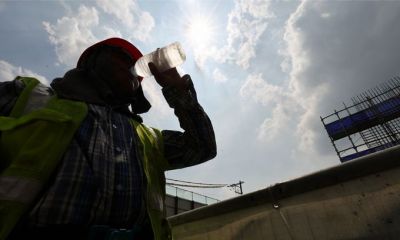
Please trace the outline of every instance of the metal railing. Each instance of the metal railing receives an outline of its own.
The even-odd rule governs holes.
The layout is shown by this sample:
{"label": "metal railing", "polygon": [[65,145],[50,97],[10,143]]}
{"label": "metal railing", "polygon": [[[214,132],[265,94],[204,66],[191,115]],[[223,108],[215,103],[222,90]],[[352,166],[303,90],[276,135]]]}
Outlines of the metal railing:
{"label": "metal railing", "polygon": [[219,201],[220,200],[203,195],[190,191],[180,188],[172,186],[166,185],[166,193],[169,195],[180,198],[192,201],[199,203],[208,205],[213,204],[219,202]]}

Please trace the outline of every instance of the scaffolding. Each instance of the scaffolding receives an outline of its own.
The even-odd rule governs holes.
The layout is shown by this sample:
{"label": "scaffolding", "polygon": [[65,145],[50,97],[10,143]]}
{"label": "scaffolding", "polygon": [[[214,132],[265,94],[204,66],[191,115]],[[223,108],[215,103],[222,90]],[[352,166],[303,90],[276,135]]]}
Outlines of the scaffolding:
{"label": "scaffolding", "polygon": [[391,80],[352,98],[352,106],[347,106],[343,103],[344,108],[329,115],[325,117],[320,118],[326,130],[334,148],[341,162],[344,162],[397,145],[399,144],[400,136],[400,77],[394,77]]}

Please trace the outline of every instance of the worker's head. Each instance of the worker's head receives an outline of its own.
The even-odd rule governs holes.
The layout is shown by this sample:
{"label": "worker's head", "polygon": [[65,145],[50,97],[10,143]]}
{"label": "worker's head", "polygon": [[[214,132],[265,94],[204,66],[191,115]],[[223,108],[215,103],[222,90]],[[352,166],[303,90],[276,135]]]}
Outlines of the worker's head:
{"label": "worker's head", "polygon": [[106,40],[99,42],[88,48],[83,52],[78,61],[76,68],[69,71],[61,78],[57,78],[52,81],[51,86],[59,97],[93,104],[108,105],[121,109],[127,109],[129,104],[133,113],[138,114],[146,112],[152,107],[145,97],[140,83],[143,78],[136,77],[132,70],[135,63],[142,55],[137,48],[127,41],[119,38],[111,38]]}
{"label": "worker's head", "polygon": [[104,40],[97,43],[91,46],[84,51],[81,55],[79,59],[77,64],[77,68],[81,68],[84,67],[85,63],[89,56],[93,54],[98,49],[105,46],[115,47],[118,48],[126,53],[131,58],[135,61],[139,59],[139,58],[143,56],[141,52],[131,43],[123,39],[119,38],[111,38]]}
{"label": "worker's head", "polygon": [[116,38],[111,38],[106,40],[99,42],[88,48],[84,51],[78,61],[77,66],[78,69],[82,69],[87,71],[97,79],[105,82],[106,84],[115,95],[123,101],[129,102],[134,96],[136,91],[139,87],[142,79],[134,74],[133,69],[134,64],[142,55],[140,51],[133,45],[124,39]]}

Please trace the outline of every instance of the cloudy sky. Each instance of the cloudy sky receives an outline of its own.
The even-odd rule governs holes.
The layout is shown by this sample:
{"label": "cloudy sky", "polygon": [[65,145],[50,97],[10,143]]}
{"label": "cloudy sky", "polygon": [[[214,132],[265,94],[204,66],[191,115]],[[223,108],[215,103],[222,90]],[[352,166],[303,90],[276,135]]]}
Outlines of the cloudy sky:
{"label": "cloudy sky", "polygon": [[[0,81],[12,80],[16,75],[35,76],[47,84],[73,67],[82,51],[94,43],[109,37],[118,36],[129,40],[145,53],[176,41],[180,41],[187,54],[187,60],[179,70],[192,76],[201,103],[213,121],[218,145],[218,156],[213,160],[195,167],[167,172],[167,177],[189,181],[212,183],[233,183],[243,180],[246,193],[339,164],[338,159],[320,120],[320,116],[324,116],[342,107],[342,102],[350,103],[350,98],[399,74],[400,54],[398,47],[400,40],[400,1],[276,1],[254,0],[160,0],[156,1],[126,0],[109,1],[105,0],[80,1],[76,0],[52,1],[40,0],[0,0]],[[148,78],[143,81],[145,92],[153,106],[152,111],[144,115],[145,123],[161,129],[179,129],[179,124],[165,102],[153,78]],[[226,188],[215,190],[194,190],[219,199],[234,197],[234,193]]]}

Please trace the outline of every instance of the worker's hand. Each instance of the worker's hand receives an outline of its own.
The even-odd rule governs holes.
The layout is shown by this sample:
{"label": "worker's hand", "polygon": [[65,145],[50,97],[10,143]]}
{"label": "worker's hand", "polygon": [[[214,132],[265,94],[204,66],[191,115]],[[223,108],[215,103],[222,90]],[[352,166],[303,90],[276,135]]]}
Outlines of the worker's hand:
{"label": "worker's hand", "polygon": [[163,87],[171,86],[176,88],[182,91],[186,91],[188,88],[188,84],[185,78],[182,78],[178,72],[176,68],[173,68],[168,70],[164,72],[160,72],[155,65],[151,62],[147,65],[149,65],[150,70],[154,76],[154,77],[159,85]]}

